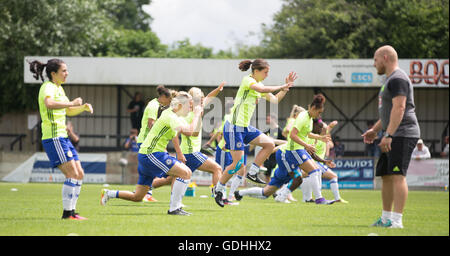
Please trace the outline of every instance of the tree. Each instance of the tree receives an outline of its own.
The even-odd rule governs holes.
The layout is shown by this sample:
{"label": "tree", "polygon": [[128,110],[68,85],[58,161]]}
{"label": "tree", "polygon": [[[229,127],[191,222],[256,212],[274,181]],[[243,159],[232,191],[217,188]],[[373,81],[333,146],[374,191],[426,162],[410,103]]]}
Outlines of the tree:
{"label": "tree", "polygon": [[143,5],[149,5],[151,2],[151,0],[115,0],[114,4],[107,2],[99,1],[99,7],[104,10],[108,12],[110,17],[114,20],[115,25],[117,28],[121,28],[129,30],[135,30],[150,31],[150,24],[152,20],[151,16],[145,12],[142,8]]}
{"label": "tree", "polygon": [[213,52],[212,48],[205,47],[200,44],[193,45],[191,44],[189,39],[187,37],[186,39],[178,41],[174,43],[173,43],[168,52],[166,57],[173,58],[209,58],[213,57]]}
{"label": "tree", "polygon": [[165,57],[167,54],[167,46],[160,43],[160,39],[156,35],[155,33],[149,30],[145,31],[141,30],[120,29],[116,31],[117,36],[115,41],[107,45],[103,53],[96,54],[97,56],[104,55],[114,57],[159,57]]}
{"label": "tree", "polygon": [[449,39],[448,24],[449,26],[448,16],[449,0],[368,0],[364,1],[356,0],[284,0],[283,8],[274,16],[274,23],[271,27],[263,26],[263,39],[260,45],[255,47],[244,47],[240,49],[239,56],[256,57],[254,53],[266,58],[372,58],[375,49],[384,44],[390,44],[396,48],[401,58],[448,58]]}
{"label": "tree", "polygon": [[63,1],[51,0],[19,1],[9,0],[1,0],[0,5],[0,50],[0,73],[2,77],[0,81],[0,114],[13,110],[36,109],[37,105],[36,100],[39,87],[24,87],[23,80],[23,60],[26,55],[72,56],[92,56],[106,44],[113,41],[113,23],[108,17],[107,13],[99,8],[98,1],[107,2],[112,6],[117,2],[114,0],[99,0],[95,1],[85,0],[67,0]]}

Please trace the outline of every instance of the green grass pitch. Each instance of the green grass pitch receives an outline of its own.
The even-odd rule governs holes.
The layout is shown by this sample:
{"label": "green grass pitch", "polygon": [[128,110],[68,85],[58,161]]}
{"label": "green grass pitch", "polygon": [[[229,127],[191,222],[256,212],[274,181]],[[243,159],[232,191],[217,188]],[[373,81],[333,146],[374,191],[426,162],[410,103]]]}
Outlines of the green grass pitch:
{"label": "green grass pitch", "polygon": [[[69,235],[92,236],[262,236],[365,236],[372,234],[383,236],[449,236],[449,193],[442,191],[410,191],[403,219],[404,229],[392,229],[369,227],[381,215],[381,196],[379,190],[341,190],[341,196],[347,200],[350,204],[317,205],[298,202],[287,204],[276,203],[272,197],[263,200],[245,197],[238,206],[226,206],[222,208],[216,205],[207,187],[197,187],[195,197],[184,197],[183,202],[192,216],[173,216],[167,215],[171,187],[165,187],[154,190],[154,196],[160,201],[147,203],[137,203],[116,199],[111,199],[105,207],[100,205],[101,184],[84,184],[78,202],[77,211],[89,219],[85,221],[61,220],[62,209],[61,194],[62,184],[48,184],[32,183],[26,184],[0,183],[0,236],[64,236]],[[110,189],[133,190],[135,186],[121,185],[111,185]],[[322,190],[325,197],[331,200],[332,196],[329,190]],[[301,199],[301,190],[296,190],[293,196]],[[207,194],[206,198],[200,197]]]}

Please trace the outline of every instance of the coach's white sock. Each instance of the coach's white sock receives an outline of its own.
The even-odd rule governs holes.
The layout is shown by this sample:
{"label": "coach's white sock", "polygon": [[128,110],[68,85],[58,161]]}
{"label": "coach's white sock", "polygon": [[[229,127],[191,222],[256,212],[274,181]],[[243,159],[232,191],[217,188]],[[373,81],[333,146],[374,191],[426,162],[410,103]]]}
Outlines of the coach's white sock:
{"label": "coach's white sock", "polygon": [[77,201],[79,197],[80,192],[81,190],[82,180],[76,180],[77,182],[76,186],[74,188],[74,194],[72,200],[72,210],[75,210],[76,209]]}
{"label": "coach's white sock", "polygon": [[74,189],[76,185],[76,181],[75,179],[67,178],[63,184],[62,189],[62,197],[63,209],[66,211],[71,211],[72,209],[72,200],[74,196]]}
{"label": "coach's white sock", "polygon": [[169,211],[173,211],[179,208],[180,208],[182,199],[185,193],[190,180],[184,180],[178,177],[175,181],[173,185],[170,201],[170,204]]}
{"label": "coach's white sock", "polygon": [[337,180],[337,178],[335,178],[330,180],[330,189],[332,192],[334,196],[335,201],[340,199],[339,188]]}
{"label": "coach's white sock", "polygon": [[260,167],[254,163],[253,162],[248,172],[251,175],[256,175],[259,171]]}
{"label": "coach's white sock", "polygon": [[303,181],[300,188],[301,188],[303,197],[303,201],[308,201],[312,199],[312,192],[310,178],[309,176],[304,178],[303,177]]}
{"label": "coach's white sock", "polygon": [[320,171],[318,168],[311,173],[309,173],[311,186],[312,190],[315,200],[322,198],[321,189],[320,185],[319,184],[319,177]]}
{"label": "coach's white sock", "polygon": [[387,223],[389,219],[390,221],[391,219],[392,212],[390,211],[384,211],[383,209],[381,218],[383,223]]}
{"label": "coach's white sock", "polygon": [[262,199],[266,199],[268,197],[264,196],[263,191],[264,191],[263,188],[259,187],[253,187],[251,188],[239,191],[239,195],[244,196],[250,196],[256,198]]}
{"label": "coach's white sock", "polygon": [[391,213],[391,218],[392,222],[398,225],[403,226],[402,221],[402,213],[392,212]]}
{"label": "coach's white sock", "polygon": [[240,185],[242,181],[242,176],[238,175],[235,175],[234,179],[233,177],[232,179],[228,196],[229,199],[233,197],[234,195],[234,193]]}

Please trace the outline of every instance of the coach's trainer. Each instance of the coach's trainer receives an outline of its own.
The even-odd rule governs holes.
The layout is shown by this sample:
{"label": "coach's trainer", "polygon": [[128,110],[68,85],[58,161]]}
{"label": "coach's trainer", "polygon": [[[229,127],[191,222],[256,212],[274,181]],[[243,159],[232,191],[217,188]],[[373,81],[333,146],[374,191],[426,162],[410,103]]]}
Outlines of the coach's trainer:
{"label": "coach's trainer", "polygon": [[388,45],[378,48],[374,55],[374,65],[379,75],[386,74],[386,79],[380,90],[378,103],[379,119],[376,124],[362,135],[364,139],[364,143],[372,144],[381,128],[384,134],[379,145],[382,153],[378,161],[376,168],[376,176],[382,176],[382,187],[381,191],[383,208],[382,215],[372,226],[378,226],[394,228],[403,228],[402,219],[402,215],[408,194],[408,187],[406,181],[407,168],[408,168],[413,150],[420,136],[420,130],[415,112],[415,108],[413,90],[412,84],[406,73],[398,67],[398,57],[394,48]]}

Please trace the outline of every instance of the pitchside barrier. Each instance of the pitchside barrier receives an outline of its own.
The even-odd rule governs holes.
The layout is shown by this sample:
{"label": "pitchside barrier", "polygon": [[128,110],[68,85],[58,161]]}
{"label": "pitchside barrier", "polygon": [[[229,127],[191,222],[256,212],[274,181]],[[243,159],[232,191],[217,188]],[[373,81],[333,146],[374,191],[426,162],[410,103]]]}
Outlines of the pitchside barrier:
{"label": "pitchside barrier", "polygon": [[434,159],[418,160],[412,160],[409,167],[406,178],[409,187],[428,187],[443,188],[447,189],[449,181],[449,159],[442,159]]}
{"label": "pitchside barrier", "polygon": [[[335,159],[334,162],[337,166],[331,170],[336,173],[338,177],[339,188],[346,189],[374,189],[374,173],[376,161],[372,158],[353,158],[351,159]],[[328,180],[323,180],[322,184],[322,188],[330,189],[330,186]]]}
{"label": "pitchside barrier", "polygon": [[[45,152],[39,152],[34,154],[27,160],[20,165],[14,170],[3,178],[1,181],[26,183],[29,182],[55,182],[60,183],[64,182],[65,178],[61,171],[57,167],[53,168]],[[79,158],[85,173],[83,181],[85,183],[106,183],[106,167],[107,155],[102,153],[79,153]]]}
{"label": "pitchside barrier", "polygon": [[[335,159],[336,168],[331,169],[338,175],[338,183],[340,188],[345,189],[375,189],[375,174],[376,158],[364,157],[366,158],[349,158]],[[406,178],[409,187],[419,188],[443,188],[448,186],[449,178],[449,159],[444,159],[435,158],[424,160],[411,160]],[[34,154],[3,178],[2,181],[23,183],[32,182],[55,182],[60,183],[64,181],[64,176],[58,168],[52,168],[47,156],[45,152],[39,152]],[[85,173],[84,179],[84,183],[106,183],[107,177],[106,167],[108,162],[108,154],[104,153],[79,153],[80,160]],[[127,184],[135,184],[137,181],[137,154],[128,154],[126,167],[123,165],[121,182],[128,180]],[[196,170],[198,171],[193,172],[191,180],[200,186],[210,186],[212,183],[212,174]],[[329,189],[329,182],[324,179],[322,183],[322,188]],[[248,162],[252,162],[253,158],[249,157]],[[125,179],[124,175],[128,175],[130,179]],[[130,170],[124,171],[125,168],[130,169],[136,169],[131,171]],[[110,172],[108,175],[115,175]],[[115,160],[110,159],[110,162]]]}

